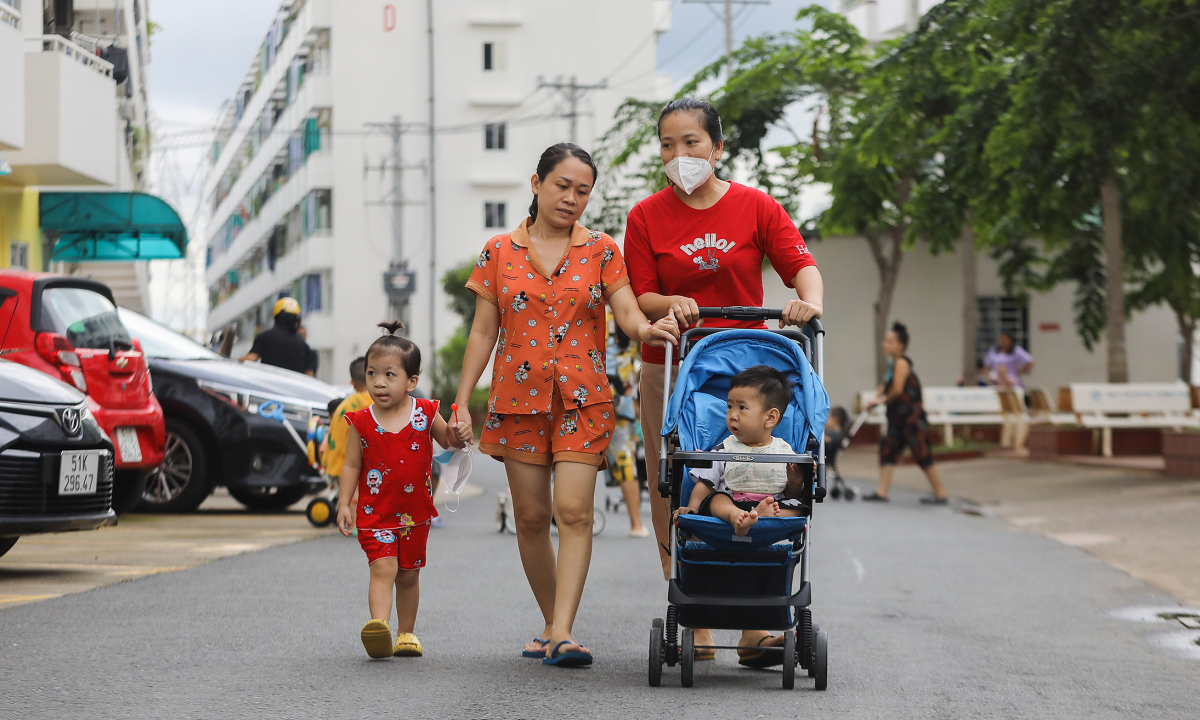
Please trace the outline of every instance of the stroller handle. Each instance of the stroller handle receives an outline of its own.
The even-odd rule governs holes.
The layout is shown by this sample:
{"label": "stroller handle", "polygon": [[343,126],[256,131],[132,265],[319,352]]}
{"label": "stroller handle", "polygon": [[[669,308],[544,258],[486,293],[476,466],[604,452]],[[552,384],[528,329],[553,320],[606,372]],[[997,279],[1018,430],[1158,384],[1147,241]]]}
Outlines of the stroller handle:
{"label": "stroller handle", "polygon": [[[701,319],[706,318],[746,321],[763,321],[773,319],[781,319],[783,310],[778,308],[766,308],[750,306],[730,306],[726,307],[698,307]],[[815,333],[824,334],[823,326],[817,318],[811,318],[807,324]]]}

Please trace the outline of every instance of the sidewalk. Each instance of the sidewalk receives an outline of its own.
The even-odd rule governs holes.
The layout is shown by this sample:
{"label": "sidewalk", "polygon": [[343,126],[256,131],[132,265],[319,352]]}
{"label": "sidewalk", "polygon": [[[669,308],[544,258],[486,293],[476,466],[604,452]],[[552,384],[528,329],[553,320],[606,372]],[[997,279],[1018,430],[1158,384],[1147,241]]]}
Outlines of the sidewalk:
{"label": "sidewalk", "polygon": [[[1161,473],[1129,468],[1097,467],[1077,463],[1032,461],[1014,458],[990,457],[982,459],[939,464],[942,478],[952,499],[977,503],[984,514],[1004,519],[1017,530],[1044,534],[1063,543],[1080,548],[1111,565],[1176,597],[1185,605],[1200,606],[1200,480],[1169,477]],[[840,457],[842,476],[865,493],[875,488],[878,467],[874,451],[853,449]],[[895,477],[895,486],[928,492],[928,485],[922,473],[914,466],[898,466]]]}

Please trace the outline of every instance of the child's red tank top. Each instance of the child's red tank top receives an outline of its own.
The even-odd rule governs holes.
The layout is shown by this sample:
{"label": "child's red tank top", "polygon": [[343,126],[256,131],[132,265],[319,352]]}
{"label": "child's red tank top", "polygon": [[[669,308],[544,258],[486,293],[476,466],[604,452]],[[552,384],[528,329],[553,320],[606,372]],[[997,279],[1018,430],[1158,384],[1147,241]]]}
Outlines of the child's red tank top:
{"label": "child's red tank top", "polygon": [[358,529],[373,530],[394,529],[426,523],[437,514],[432,498],[431,474],[433,453],[431,427],[439,405],[438,401],[412,398],[413,408],[409,423],[399,432],[387,432],[374,417],[374,406],[345,414],[345,418],[361,437],[362,461],[358,483],[358,507],[356,525]]}

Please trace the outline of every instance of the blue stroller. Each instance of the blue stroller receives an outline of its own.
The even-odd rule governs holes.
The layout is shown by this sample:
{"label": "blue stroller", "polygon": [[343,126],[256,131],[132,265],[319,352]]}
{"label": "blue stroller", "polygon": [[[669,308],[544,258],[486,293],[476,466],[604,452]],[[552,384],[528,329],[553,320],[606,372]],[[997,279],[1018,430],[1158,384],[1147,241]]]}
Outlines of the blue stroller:
{"label": "blue stroller", "polygon": [[[827,635],[812,621],[808,575],[809,537],[812,503],[822,501],[826,493],[823,431],[830,404],[823,385],[823,327],[814,318],[805,329],[758,330],[693,327],[681,336],[679,376],[673,392],[665,397],[658,491],[669,500],[673,512],[689,499],[693,483],[688,468],[711,467],[713,461],[794,463],[800,465],[806,479],[801,500],[809,508],[804,517],[761,517],[746,536],[737,536],[723,519],[693,514],[678,515],[672,522],[671,547],[672,568],[666,617],[653,620],[649,648],[649,685],[660,686],[663,664],[681,667],[681,685],[692,687],[695,651],[694,628],[784,630],[785,645],[764,651],[781,655],[784,689],[793,689],[797,664],[814,678],[818,691],[827,688]],[[792,401],[773,434],[788,441],[797,454],[740,456],[719,451],[727,432],[725,415],[730,379],[741,370],[762,363],[784,371],[794,384]],[[752,307],[700,308],[700,317],[755,321],[780,318],[781,310]],[[670,385],[672,345],[666,346],[666,388]],[[703,646],[698,649],[733,649],[737,646]],[[797,565],[800,569],[798,586],[793,582]]]}

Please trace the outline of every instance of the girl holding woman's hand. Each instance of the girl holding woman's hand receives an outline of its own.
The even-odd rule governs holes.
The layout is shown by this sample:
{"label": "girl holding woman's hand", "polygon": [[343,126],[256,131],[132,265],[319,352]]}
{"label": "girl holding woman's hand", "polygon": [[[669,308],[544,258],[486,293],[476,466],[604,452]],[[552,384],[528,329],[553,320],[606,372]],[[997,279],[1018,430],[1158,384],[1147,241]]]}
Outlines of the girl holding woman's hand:
{"label": "girl holding woman's hand", "polygon": [[[487,418],[480,442],[481,451],[504,462],[513,501],[518,544],[526,575],[545,623],[521,654],[554,666],[591,664],[591,651],[573,640],[573,625],[590,563],[596,473],[602,465],[616,419],[607,377],[605,351],[607,301],[621,330],[653,347],[676,342],[680,332],[676,318],[661,312],[651,324],[632,291],[620,250],[611,237],[578,225],[598,175],[589,153],[572,144],[560,143],[545,150],[530,183],[535,196],[528,219],[512,232],[489,239],[466,286],[477,295],[477,308],[465,355],[457,401],[464,408],[490,359],[494,362]],[[460,443],[473,441],[472,425],[468,418],[454,428]],[[560,533],[557,559],[550,534],[552,516]]]}

